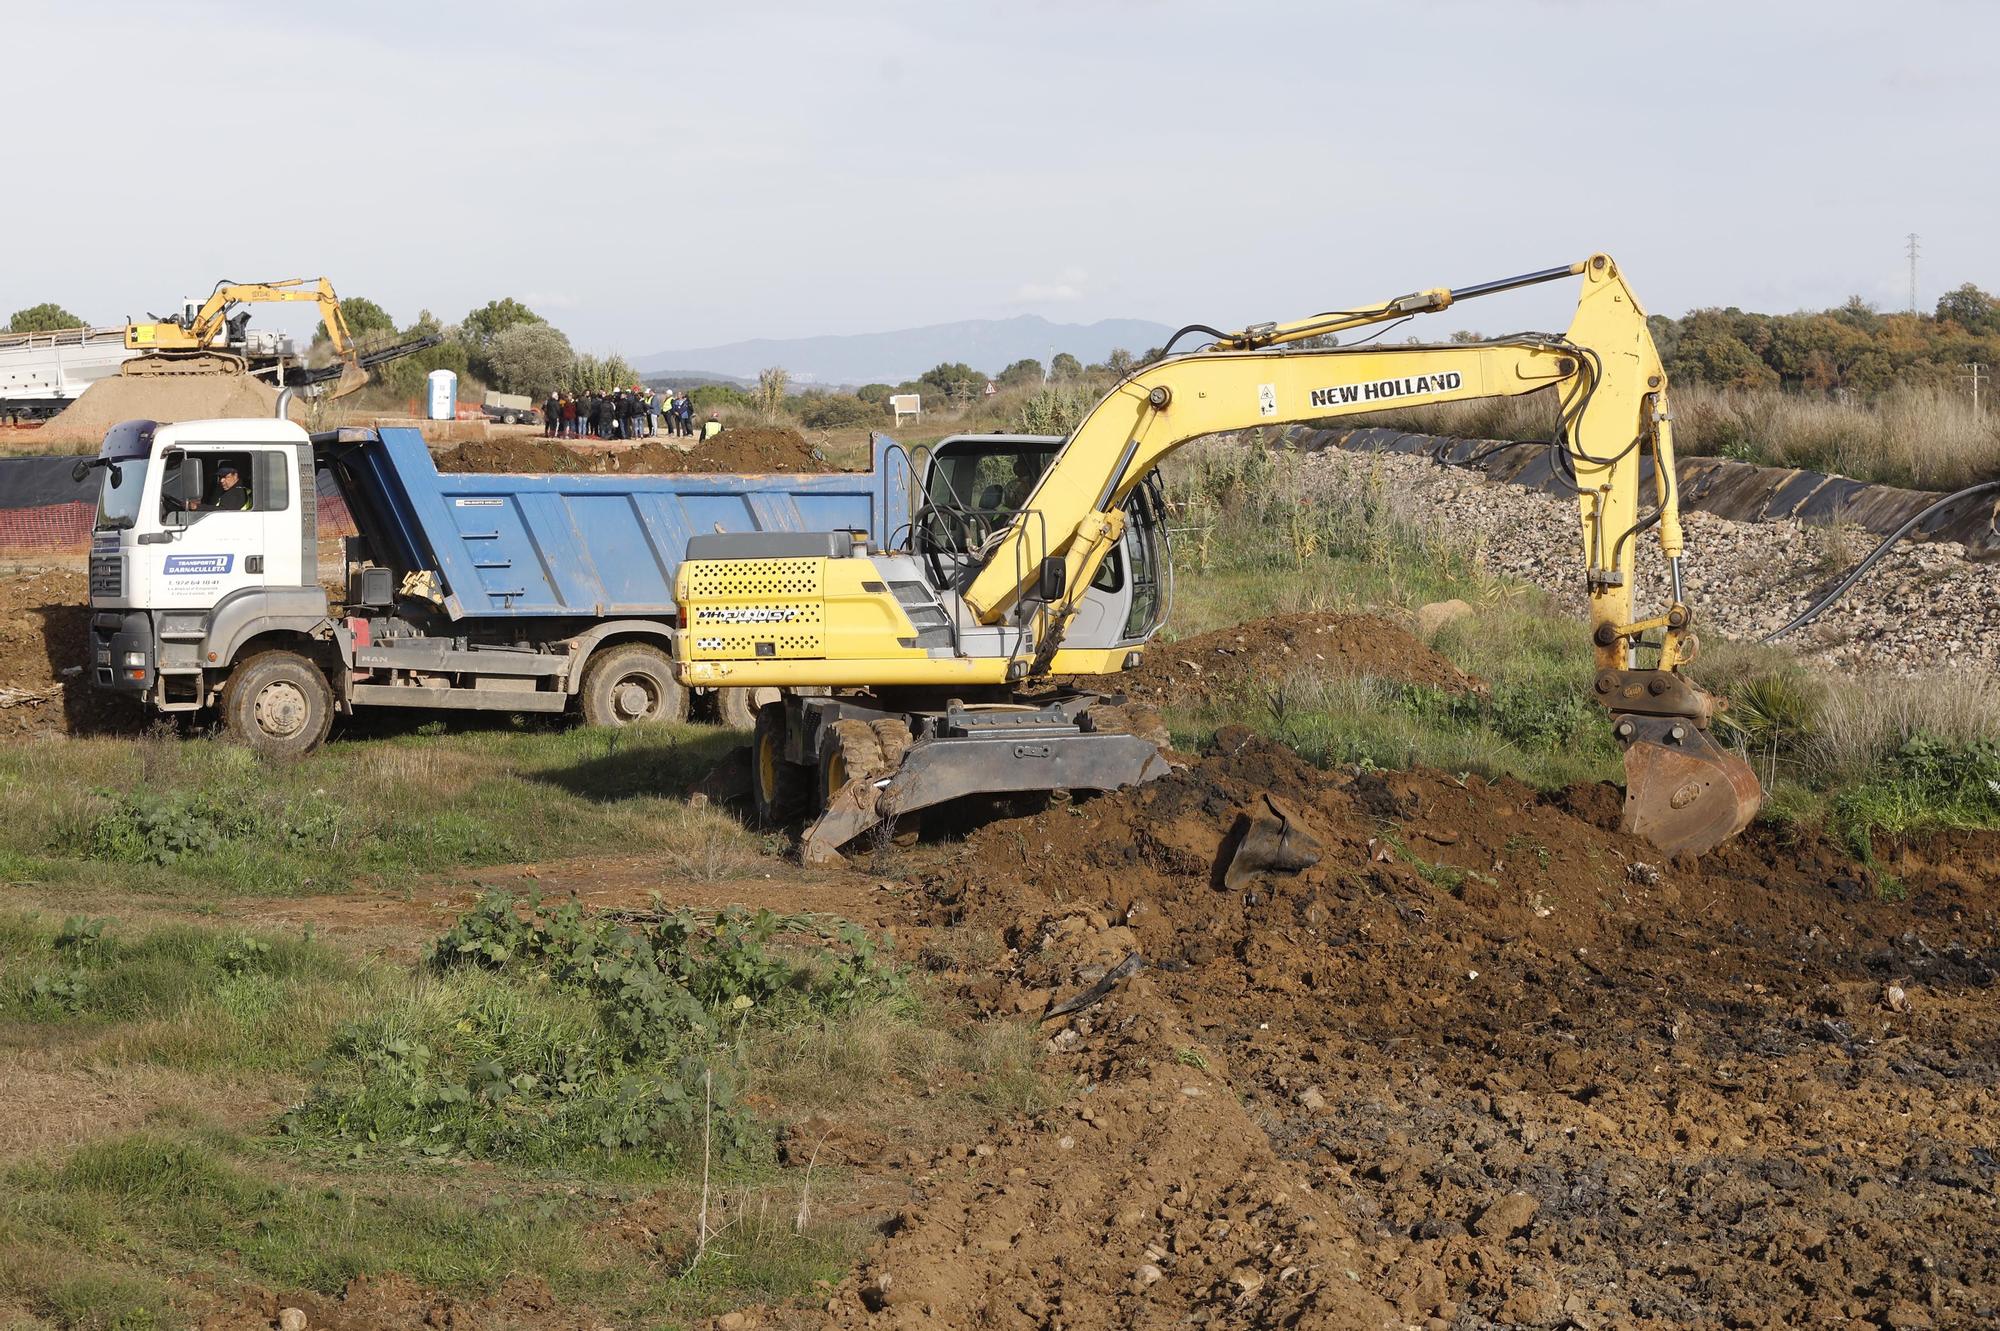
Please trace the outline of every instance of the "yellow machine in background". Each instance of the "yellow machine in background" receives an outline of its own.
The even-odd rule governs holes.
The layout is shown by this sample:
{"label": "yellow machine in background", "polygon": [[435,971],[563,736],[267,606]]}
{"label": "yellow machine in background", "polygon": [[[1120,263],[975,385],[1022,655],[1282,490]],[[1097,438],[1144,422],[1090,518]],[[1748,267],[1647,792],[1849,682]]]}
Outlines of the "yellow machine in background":
{"label": "yellow machine in background", "polygon": [[[1684,543],[1674,488],[1673,438],[1664,371],[1638,303],[1608,255],[1579,263],[1458,290],[1427,290],[1377,305],[1227,333],[1196,327],[1212,344],[1138,369],[1093,408],[1071,436],[1039,453],[1020,437],[993,436],[940,443],[907,541],[885,539],[873,550],[847,533],[694,538],[679,576],[681,681],[700,687],[832,687],[833,697],[792,696],[759,712],[754,773],[759,812],[778,818],[797,808],[803,772],[817,770],[820,816],[805,838],[808,858],[822,857],[869,826],[960,795],[989,791],[1114,788],[1157,776],[1165,767],[1122,723],[1098,724],[1107,702],[1088,693],[1021,700],[1012,692],[1052,674],[1113,673],[1132,666],[1166,614],[1165,535],[1151,474],[1183,442],[1216,432],[1555,388],[1562,407],[1557,456],[1577,492],[1598,698],[1626,755],[1625,827],[1671,852],[1706,850],[1737,834],[1757,811],[1762,793],[1749,767],[1708,733],[1716,703],[1680,673],[1697,648],[1679,571]],[[1583,279],[1569,330],[1468,343],[1334,347],[1309,344],[1344,331],[1444,309],[1460,300],[1568,277]],[[1641,615],[1632,592],[1637,546],[1653,531],[1669,572],[1666,603]],[[1154,569],[1150,602],[1139,595],[1142,565]]]}
{"label": "yellow machine in background", "polygon": [[259,283],[219,282],[209,297],[198,305],[190,300],[179,316],[126,326],[125,347],[144,354],[124,362],[120,373],[134,375],[250,374],[283,382],[302,359],[290,338],[274,332],[250,329],[247,305],[307,301],[316,303],[338,366],[337,377],[321,370],[314,373],[316,383],[334,378],[333,386],[320,390],[326,397],[340,397],[361,387],[368,379],[329,279],[289,279]]}

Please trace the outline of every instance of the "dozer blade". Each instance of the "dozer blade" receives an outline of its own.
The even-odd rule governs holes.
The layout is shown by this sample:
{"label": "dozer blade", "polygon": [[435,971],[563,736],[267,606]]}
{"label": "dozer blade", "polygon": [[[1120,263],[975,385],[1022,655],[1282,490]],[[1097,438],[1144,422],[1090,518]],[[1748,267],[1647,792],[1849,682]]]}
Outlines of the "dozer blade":
{"label": "dozer blade", "polygon": [[1614,731],[1624,746],[1626,793],[1620,829],[1643,838],[1669,855],[1705,853],[1743,831],[1761,807],[1763,791],[1752,770],[1742,758],[1717,743],[1708,731],[1689,720],[1626,715],[1614,717]]}
{"label": "dozer blade", "polygon": [[800,861],[807,866],[828,866],[841,863],[840,847],[879,823],[881,819],[877,812],[878,786],[874,780],[860,779],[850,781],[830,799],[821,817],[806,828],[800,843]]}
{"label": "dozer blade", "polygon": [[1066,790],[1110,791],[1167,775],[1169,767],[1156,744],[1128,733],[1081,733],[1071,730],[1052,733],[1020,732],[988,736],[927,738],[912,744],[893,773],[849,782],[831,797],[821,817],[805,829],[799,852],[805,864],[838,864],[840,847],[884,821],[967,796]]}

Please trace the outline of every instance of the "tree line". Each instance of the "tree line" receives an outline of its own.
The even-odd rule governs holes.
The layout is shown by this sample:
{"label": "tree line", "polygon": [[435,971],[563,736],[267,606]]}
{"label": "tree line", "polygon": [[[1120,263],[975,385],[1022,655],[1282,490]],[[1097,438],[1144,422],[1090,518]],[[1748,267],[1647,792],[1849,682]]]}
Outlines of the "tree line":
{"label": "tree line", "polygon": [[2000,365],[2000,301],[1969,282],[1943,295],[1931,313],[1882,313],[1857,296],[1835,309],[1779,315],[1752,313],[1733,307],[1694,310],[1678,318],[1652,316],[1648,321],[1671,379],[1724,387],[1873,395],[1899,385],[1948,386],[1963,376],[1967,364]]}
{"label": "tree line", "polygon": [[[474,309],[454,324],[445,324],[426,309],[411,323],[401,327],[383,307],[365,297],[342,298],[341,312],[351,335],[360,343],[401,341],[415,336],[438,335],[444,339],[439,345],[385,364],[376,371],[379,380],[389,391],[406,396],[419,392],[428,373],[442,368],[505,392],[538,395],[554,390],[582,394],[638,385],[640,374],[619,354],[605,357],[575,352],[565,333],[520,301],[508,296]],[[312,351],[323,354],[329,340],[323,323],[313,337]]]}
{"label": "tree line", "polygon": [[[434,334],[443,337],[439,345],[385,364],[376,371],[379,381],[395,394],[407,396],[420,392],[427,374],[442,368],[507,392],[544,393],[552,389],[582,393],[638,385],[639,373],[619,355],[604,357],[575,353],[566,335],[520,301],[508,296],[470,311],[456,324],[446,324],[427,309],[402,326],[379,304],[365,297],[342,298],[340,308],[351,335],[362,344],[383,344]],[[46,302],[14,311],[5,328],[8,333],[50,332],[86,326],[86,321],[55,302]],[[327,356],[330,343],[324,323],[317,325],[307,358]]]}

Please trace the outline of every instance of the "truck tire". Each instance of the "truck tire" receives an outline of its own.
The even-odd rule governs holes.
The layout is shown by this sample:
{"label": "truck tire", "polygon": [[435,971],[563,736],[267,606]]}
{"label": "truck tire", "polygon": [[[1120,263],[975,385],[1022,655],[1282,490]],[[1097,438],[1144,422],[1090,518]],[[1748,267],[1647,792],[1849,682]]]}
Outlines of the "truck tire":
{"label": "truck tire", "polygon": [[581,714],[588,725],[619,726],[649,722],[686,720],[687,694],[675,679],[669,658],[661,649],[642,643],[627,643],[595,654],[586,665],[580,692]]}
{"label": "truck tire", "polygon": [[751,752],[751,777],[753,812],[758,825],[772,829],[784,827],[796,821],[803,813],[808,791],[809,768],[785,759],[786,706],[781,701],[758,708],[754,723]]}
{"label": "truck tire", "polygon": [[732,730],[749,730],[754,727],[758,711],[753,690],[742,688],[723,688],[714,691],[715,719],[719,725]]}
{"label": "truck tire", "polygon": [[331,687],[323,671],[310,659],[291,651],[267,651],[239,662],[222,689],[221,714],[227,733],[265,755],[291,757],[306,754],[323,742],[330,730],[334,701]]}

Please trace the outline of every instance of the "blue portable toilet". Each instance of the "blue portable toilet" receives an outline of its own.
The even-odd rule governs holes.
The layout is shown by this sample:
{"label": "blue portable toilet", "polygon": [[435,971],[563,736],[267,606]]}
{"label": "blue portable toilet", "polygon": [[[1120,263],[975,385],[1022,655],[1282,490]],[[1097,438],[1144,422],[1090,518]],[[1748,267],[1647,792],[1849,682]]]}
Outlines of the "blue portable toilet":
{"label": "blue portable toilet", "polygon": [[453,420],[456,416],[457,374],[450,369],[435,369],[427,375],[427,418],[433,420]]}

